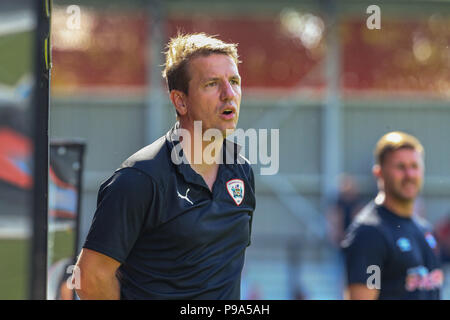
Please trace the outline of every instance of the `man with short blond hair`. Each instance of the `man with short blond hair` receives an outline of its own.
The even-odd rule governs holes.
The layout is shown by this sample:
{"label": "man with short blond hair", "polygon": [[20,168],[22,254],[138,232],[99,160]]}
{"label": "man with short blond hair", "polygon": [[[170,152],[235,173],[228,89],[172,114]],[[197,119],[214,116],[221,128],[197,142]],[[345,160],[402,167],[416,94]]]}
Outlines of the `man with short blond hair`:
{"label": "man with short blond hair", "polygon": [[[170,99],[176,111],[178,121],[167,134],[128,158],[100,188],[97,209],[87,238],[77,263],[80,270],[81,288],[76,291],[82,299],[240,299],[240,282],[246,248],[250,243],[252,219],[255,206],[254,175],[249,163],[239,154],[237,145],[224,138],[236,129],[239,115],[241,98],[241,78],[239,74],[236,45],[227,43],[206,34],[180,34],[169,42],[166,54],[166,63],[163,75],[167,81]],[[202,137],[206,131],[213,130],[217,133],[212,141],[193,141],[199,124]],[[203,151],[212,144],[215,151],[212,162],[202,160]],[[220,155],[233,160],[224,162]]]}
{"label": "man with short blond hair", "polygon": [[443,278],[443,273],[439,266],[437,243],[431,232],[430,225],[420,217],[414,215],[414,204],[422,187],[424,172],[424,148],[417,138],[400,131],[395,131],[384,135],[377,143],[374,151],[375,163],[373,173],[378,182],[379,193],[375,200],[367,205],[356,217],[342,243],[346,259],[349,299],[439,299]]}
{"label": "man with short blond hair", "polygon": [[238,59],[237,44],[227,43],[203,33],[199,33],[195,34],[190,34],[186,35],[180,34],[170,40],[167,46],[166,57],[166,61],[162,75],[166,79],[169,92],[174,89],[179,90],[188,95],[188,85],[190,78],[188,67],[189,61],[198,56],[208,56],[212,54],[221,54],[229,56],[234,62],[236,66],[241,62]]}

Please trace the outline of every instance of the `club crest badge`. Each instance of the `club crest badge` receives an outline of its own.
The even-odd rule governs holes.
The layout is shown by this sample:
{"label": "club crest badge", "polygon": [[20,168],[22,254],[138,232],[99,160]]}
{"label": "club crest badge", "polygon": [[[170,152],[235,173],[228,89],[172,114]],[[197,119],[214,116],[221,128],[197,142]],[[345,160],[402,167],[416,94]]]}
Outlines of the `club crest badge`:
{"label": "club crest badge", "polygon": [[396,243],[397,243],[397,245],[403,253],[404,252],[411,251],[411,245],[410,240],[404,237],[402,237],[398,239]]}
{"label": "club crest badge", "polygon": [[244,183],[241,179],[232,179],[226,183],[227,190],[229,194],[238,206],[243,202],[245,190]]}

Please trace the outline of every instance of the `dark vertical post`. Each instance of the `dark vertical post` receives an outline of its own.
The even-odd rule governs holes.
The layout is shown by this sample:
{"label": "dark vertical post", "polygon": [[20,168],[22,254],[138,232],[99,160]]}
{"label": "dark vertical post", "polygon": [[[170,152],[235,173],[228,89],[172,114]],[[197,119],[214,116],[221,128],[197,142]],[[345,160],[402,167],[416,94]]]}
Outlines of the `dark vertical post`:
{"label": "dark vertical post", "polygon": [[37,300],[42,300],[46,299],[47,278],[47,256],[48,206],[48,178],[49,156],[49,138],[48,133],[49,111],[49,93],[51,58],[50,45],[50,22],[51,0],[39,0],[34,2],[37,22],[34,52],[35,59],[34,66],[35,75],[34,92],[31,109],[32,111],[32,118],[34,150],[33,155],[33,173],[32,220],[31,262],[30,265],[30,299]]}
{"label": "dark vertical post", "polygon": [[80,240],[81,218],[81,209],[83,190],[83,181],[82,181],[84,169],[84,156],[86,148],[86,143],[80,140],[79,142],[75,142],[75,144],[79,150],[79,167],[77,175],[77,188],[78,196],[77,200],[76,221],[76,230],[75,253],[75,261],[77,256],[81,250],[81,248],[79,244]]}

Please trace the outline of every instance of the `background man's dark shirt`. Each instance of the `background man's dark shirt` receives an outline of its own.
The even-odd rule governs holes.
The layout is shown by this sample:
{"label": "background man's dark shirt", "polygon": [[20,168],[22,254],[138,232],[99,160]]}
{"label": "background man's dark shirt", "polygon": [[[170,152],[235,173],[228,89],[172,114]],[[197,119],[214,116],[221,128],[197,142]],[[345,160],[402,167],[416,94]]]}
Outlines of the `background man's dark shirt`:
{"label": "background man's dark shirt", "polygon": [[383,206],[377,206],[372,202],[359,213],[350,227],[347,235],[342,244],[346,260],[348,283],[352,284],[356,283],[367,284],[367,279],[372,285],[376,283],[368,278],[375,274],[374,271],[368,271],[368,266],[379,266],[381,278],[379,299],[439,299],[443,278],[443,273],[439,266],[439,262],[436,242],[428,226],[424,221],[417,218],[403,218],[393,213]]}

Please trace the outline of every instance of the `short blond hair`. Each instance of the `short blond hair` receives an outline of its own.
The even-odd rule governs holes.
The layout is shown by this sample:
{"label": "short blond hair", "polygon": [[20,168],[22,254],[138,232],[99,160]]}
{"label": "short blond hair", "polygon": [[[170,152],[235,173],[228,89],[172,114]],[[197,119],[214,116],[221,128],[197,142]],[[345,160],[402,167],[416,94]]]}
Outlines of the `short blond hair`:
{"label": "short blond hair", "polygon": [[190,79],[188,72],[188,62],[193,58],[199,56],[207,56],[211,54],[224,54],[230,56],[238,66],[240,62],[238,59],[237,44],[231,43],[226,43],[212,36],[203,33],[185,34],[179,34],[170,40],[167,46],[167,51],[165,52],[166,60],[163,72],[163,77],[166,79],[169,91],[176,89],[188,94],[188,86]]}
{"label": "short blond hair", "polygon": [[394,131],[386,134],[380,138],[376,145],[374,152],[375,161],[377,165],[382,165],[384,161],[387,154],[393,151],[398,150],[403,148],[407,148],[415,150],[420,153],[421,156],[424,157],[424,149],[422,145],[418,139],[413,136],[403,132],[399,131]]}

